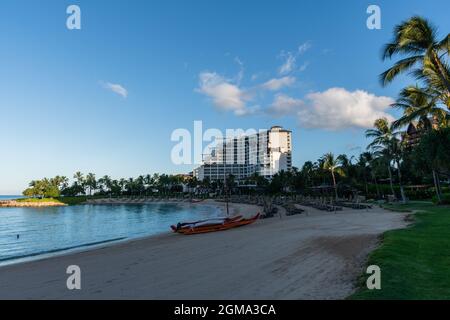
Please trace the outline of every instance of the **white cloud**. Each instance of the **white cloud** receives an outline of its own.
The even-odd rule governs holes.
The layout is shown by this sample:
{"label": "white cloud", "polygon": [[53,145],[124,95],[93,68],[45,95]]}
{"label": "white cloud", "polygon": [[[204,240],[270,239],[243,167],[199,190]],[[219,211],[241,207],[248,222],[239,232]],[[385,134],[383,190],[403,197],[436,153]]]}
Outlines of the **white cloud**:
{"label": "white cloud", "polygon": [[259,105],[255,105],[253,106],[249,106],[235,111],[235,115],[240,116],[246,116],[253,115],[257,114],[260,110],[261,109]]}
{"label": "white cloud", "polygon": [[[299,46],[297,51],[293,53],[289,51],[285,52],[286,51],[282,51],[279,56],[281,58],[284,60],[283,64],[279,67],[278,71],[280,75],[285,75],[290,73],[296,69],[296,64],[298,56],[302,55],[304,53],[312,47],[311,43],[308,41]],[[304,71],[309,63],[305,63],[300,67],[300,71]]]}
{"label": "white cloud", "polygon": [[199,75],[199,87],[197,91],[211,98],[215,106],[223,110],[232,111],[237,115],[242,115],[246,113],[245,106],[245,101],[249,99],[248,94],[238,86],[225,78],[214,72],[204,72]]}
{"label": "white cloud", "polygon": [[301,108],[304,104],[303,100],[293,98],[283,94],[275,95],[275,98],[272,104],[267,111],[270,115],[277,117],[286,116],[286,115],[295,114],[295,112]]}
{"label": "white cloud", "polygon": [[274,91],[278,90],[284,87],[292,86],[295,82],[296,79],[293,77],[287,76],[285,77],[272,79],[262,84],[261,87],[267,90]]}
{"label": "white cloud", "polygon": [[240,57],[235,57],[234,61],[238,64],[239,68],[239,71],[236,77],[236,83],[239,85],[242,80],[244,76],[244,63],[238,58]]}
{"label": "white cloud", "polygon": [[309,62],[305,62],[301,65],[303,66],[300,66],[299,71],[303,72],[303,70],[304,72],[309,65]]}
{"label": "white cloud", "polygon": [[310,41],[308,41],[304,43],[299,46],[298,49],[299,54],[302,54],[311,48],[312,46]]}
{"label": "white cloud", "polygon": [[296,115],[300,125],[309,128],[319,128],[331,130],[337,130],[349,128],[368,128],[372,127],[375,120],[381,117],[385,117],[392,122],[393,118],[390,114],[385,112],[393,102],[393,98],[382,96],[376,96],[363,90],[349,91],[343,88],[331,88],[323,92],[317,92],[308,94],[304,100],[296,99],[282,95],[277,95],[271,107],[267,110],[269,114],[280,116],[289,114]]}
{"label": "white cloud", "polygon": [[115,84],[107,82],[108,83],[102,83],[103,87],[123,97],[123,98],[127,98],[128,94],[128,92],[123,86],[119,84]]}
{"label": "white cloud", "polygon": [[296,63],[296,56],[295,56],[290,52],[283,52],[279,55],[284,59],[284,63],[279,67],[278,71],[280,75],[284,75],[289,73],[293,71],[295,69]]}

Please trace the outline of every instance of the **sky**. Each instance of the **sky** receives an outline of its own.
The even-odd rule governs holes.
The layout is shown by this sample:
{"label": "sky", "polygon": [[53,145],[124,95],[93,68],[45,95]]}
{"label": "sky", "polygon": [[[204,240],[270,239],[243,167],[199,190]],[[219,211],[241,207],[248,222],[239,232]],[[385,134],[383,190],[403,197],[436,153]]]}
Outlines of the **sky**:
{"label": "sky", "polygon": [[[171,152],[177,142],[170,140],[175,129],[184,128],[193,134],[195,121],[202,121],[203,129],[264,129],[278,124],[293,131],[293,165],[300,167],[307,160],[315,161],[326,152],[356,155],[367,147],[364,131],[380,116],[391,118],[399,115],[388,107],[402,87],[413,81],[403,76],[385,88],[379,84],[378,75],[394,63],[380,59],[381,47],[391,39],[394,25],[414,15],[421,15],[431,20],[439,29],[440,38],[450,30],[449,2],[445,0],[349,1],[279,1],[233,0],[135,1],[95,0],[83,1],[45,0],[39,1],[1,0],[0,5],[0,97],[1,133],[0,194],[20,194],[31,180],[60,175],[71,177],[77,171],[96,173],[98,177],[108,174],[114,178],[127,177],[150,173],[188,173],[195,165],[178,165],[171,160]],[[65,11],[69,5],[78,5],[81,11],[81,30],[69,30],[65,24],[69,16]],[[366,25],[368,6],[375,4],[381,8],[381,29],[369,30]]]}

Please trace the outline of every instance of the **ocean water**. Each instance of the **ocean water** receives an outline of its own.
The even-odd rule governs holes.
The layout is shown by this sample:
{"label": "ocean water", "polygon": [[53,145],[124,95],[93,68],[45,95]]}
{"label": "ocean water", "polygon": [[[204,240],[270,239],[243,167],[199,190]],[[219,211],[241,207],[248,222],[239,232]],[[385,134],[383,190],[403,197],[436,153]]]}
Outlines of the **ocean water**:
{"label": "ocean water", "polygon": [[183,221],[190,221],[221,216],[221,210],[214,206],[200,205],[160,204],[140,205],[85,205],[58,207],[36,208],[0,208],[0,265],[8,264],[37,258],[70,250],[79,249],[108,242],[142,237],[171,231],[170,225]]}
{"label": "ocean water", "polygon": [[0,201],[5,200],[9,200],[23,198],[23,196],[19,195],[0,195]]}

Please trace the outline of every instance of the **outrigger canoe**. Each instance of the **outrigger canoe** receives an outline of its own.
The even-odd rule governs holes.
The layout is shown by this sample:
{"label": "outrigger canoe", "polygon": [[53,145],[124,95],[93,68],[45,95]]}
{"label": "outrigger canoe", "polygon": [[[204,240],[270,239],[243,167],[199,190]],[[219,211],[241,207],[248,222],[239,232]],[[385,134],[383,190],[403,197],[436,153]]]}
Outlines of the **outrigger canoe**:
{"label": "outrigger canoe", "polygon": [[171,227],[174,232],[186,235],[205,233],[210,232],[221,231],[250,224],[254,222],[259,218],[260,214],[258,213],[253,217],[249,219],[245,219],[241,216],[230,218],[223,218],[221,222],[214,221],[215,219],[206,220],[200,221],[193,223],[180,223],[176,226],[172,225]]}
{"label": "outrigger canoe", "polygon": [[190,222],[178,223],[176,226],[172,225],[171,227],[173,231],[178,230],[184,228],[190,228],[202,226],[221,224],[241,219],[243,217],[239,215],[231,218],[225,217],[220,217],[202,220],[199,220],[194,222]]}

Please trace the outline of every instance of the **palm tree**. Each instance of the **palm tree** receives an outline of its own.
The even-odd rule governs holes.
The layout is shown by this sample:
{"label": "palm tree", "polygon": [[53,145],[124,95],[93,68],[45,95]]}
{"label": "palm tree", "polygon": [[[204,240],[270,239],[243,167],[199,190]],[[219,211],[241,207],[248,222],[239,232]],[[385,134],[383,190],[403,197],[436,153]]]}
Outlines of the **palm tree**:
{"label": "palm tree", "polygon": [[389,142],[389,143],[386,150],[390,156],[393,160],[397,167],[397,172],[398,176],[399,184],[402,200],[403,203],[406,203],[406,197],[402,181],[401,163],[400,163],[403,157],[403,153],[402,142],[394,136]]}
{"label": "palm tree", "polygon": [[123,193],[127,185],[127,183],[126,179],[122,178],[118,181],[118,184],[120,188],[120,194],[123,195]]}
{"label": "palm tree", "polygon": [[403,110],[403,116],[393,122],[392,127],[396,129],[417,121],[420,126],[426,131],[430,130],[434,127],[444,127],[448,126],[450,115],[445,109],[440,108],[437,104],[435,96],[429,93],[429,90],[425,88],[421,88],[417,86],[408,86],[401,91],[398,98],[395,103],[391,104],[392,107]]}
{"label": "palm tree", "polygon": [[389,122],[386,118],[380,118],[375,121],[374,126],[376,128],[366,130],[366,137],[374,139],[368,146],[367,149],[371,150],[386,159],[390,179],[392,195],[396,196],[393,188],[392,173],[391,163],[394,162],[397,166],[397,171],[399,180],[399,184],[401,192],[402,201],[406,203],[406,199],[402,183],[402,179],[400,163],[402,155],[401,141],[397,138],[398,132],[395,132]]}
{"label": "palm tree", "polygon": [[152,188],[154,184],[154,180],[152,176],[153,175],[148,174],[144,176],[144,181],[146,192],[147,196],[148,195],[148,191]]}
{"label": "palm tree", "polygon": [[122,186],[121,186],[119,181],[115,179],[111,181],[111,187],[110,196],[115,195],[120,195],[122,191]]}
{"label": "palm tree", "polygon": [[61,181],[60,179],[61,185],[60,183],[61,190],[63,190],[67,188],[68,188],[69,184],[69,178],[65,177],[67,176],[62,176],[60,177]]}
{"label": "palm tree", "polygon": [[142,175],[140,175],[136,180],[136,188],[139,193],[140,196],[142,196],[142,192],[145,191],[145,177]]}
{"label": "palm tree", "polygon": [[395,192],[393,187],[393,183],[391,163],[392,160],[389,153],[388,154],[387,149],[380,150],[379,145],[384,146],[393,138],[393,134],[387,118],[380,118],[375,121],[374,126],[376,128],[366,130],[366,138],[373,138],[373,140],[367,147],[368,150],[372,150],[380,158],[384,159],[387,165],[388,169],[391,191],[393,196],[395,197]]}
{"label": "palm tree", "polygon": [[68,182],[69,184],[68,178],[64,176],[60,176],[58,175],[51,179],[50,178],[50,183],[60,190],[62,190],[68,187]]}
{"label": "palm tree", "polygon": [[[358,162],[359,166],[363,168],[364,179],[366,180],[366,175],[367,169],[375,185],[377,196],[379,199],[380,197],[380,192],[377,179],[376,172],[377,165],[379,165],[380,161],[380,159],[376,157],[376,154],[369,150],[360,154]],[[366,191],[367,193],[367,189],[366,187]]]}
{"label": "palm tree", "polygon": [[[372,153],[370,152],[364,152],[359,155],[358,163],[357,164],[360,169],[362,172],[363,177],[365,186],[366,196],[369,194],[367,178],[367,171],[370,166],[370,162],[372,161]],[[377,196],[378,194],[378,187],[377,189]]]}
{"label": "palm tree", "polygon": [[77,189],[77,193],[81,193],[85,194],[85,180],[83,174],[79,171],[75,173],[73,177],[75,180],[74,186],[77,187],[74,189]]}
{"label": "palm tree", "polygon": [[135,182],[134,180],[135,179],[131,177],[126,180],[126,182],[125,187],[130,194],[131,195],[133,195]]}
{"label": "palm tree", "polygon": [[79,185],[83,185],[84,183],[84,177],[82,173],[78,171],[74,174],[74,178]]}
{"label": "palm tree", "polygon": [[92,173],[88,173],[88,174],[86,177],[85,183],[86,185],[89,189],[89,196],[93,195],[92,194],[92,190],[95,190],[97,187],[97,182],[95,176],[96,175]]}
{"label": "palm tree", "polygon": [[106,175],[104,176],[98,180],[99,184],[100,184],[105,187],[107,194],[108,192],[111,197],[112,195],[112,189],[113,185],[112,184],[112,180],[110,176]]}
{"label": "palm tree", "polygon": [[448,66],[443,62],[443,58],[450,53],[450,35],[445,36],[441,41],[437,40],[437,30],[429,21],[419,16],[415,16],[395,27],[393,41],[385,45],[383,52],[383,60],[390,59],[395,55],[400,54],[407,56],[398,61],[390,68],[380,75],[380,79],[383,85],[386,85],[402,73],[409,71],[418,78],[423,80],[429,84],[433,84],[435,88],[441,88],[447,98],[446,101],[450,98],[450,74]]}
{"label": "palm tree", "polygon": [[351,162],[354,160],[354,156],[349,157],[345,154],[342,154],[338,156],[339,161],[340,159],[342,169],[347,180],[349,184],[352,184],[356,179],[356,166]]}
{"label": "palm tree", "polygon": [[[427,92],[429,90],[413,86],[409,86],[401,91],[400,95],[396,102],[391,106],[398,108],[403,109],[403,116],[393,123],[393,128],[398,128],[413,123],[417,121],[418,126],[422,132],[429,132],[443,128],[448,127],[450,117],[450,113],[436,105],[436,101],[434,97]],[[440,201],[441,197],[439,183],[439,177],[434,166],[431,167],[432,175],[438,200]]]}
{"label": "palm tree", "polygon": [[305,182],[306,187],[311,187],[313,184],[313,180],[315,171],[315,167],[313,163],[310,161],[306,161],[302,167],[301,171],[301,175],[305,178],[306,181]]}
{"label": "palm tree", "polygon": [[332,176],[334,190],[335,192],[335,197],[337,201],[338,199],[338,195],[335,174],[344,175],[344,173],[341,166],[342,166],[342,159],[339,157],[335,158],[333,154],[331,153],[326,153],[322,158],[322,168],[327,171],[330,171]]}

